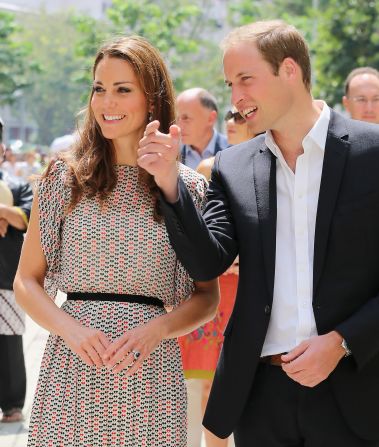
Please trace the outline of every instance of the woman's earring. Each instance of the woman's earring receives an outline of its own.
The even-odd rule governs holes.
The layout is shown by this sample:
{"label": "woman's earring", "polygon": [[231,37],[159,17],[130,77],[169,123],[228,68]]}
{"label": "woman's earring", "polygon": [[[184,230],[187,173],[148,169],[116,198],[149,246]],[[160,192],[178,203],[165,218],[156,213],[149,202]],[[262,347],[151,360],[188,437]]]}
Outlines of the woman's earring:
{"label": "woman's earring", "polygon": [[151,110],[148,114],[148,122],[151,122],[153,117],[153,113]]}

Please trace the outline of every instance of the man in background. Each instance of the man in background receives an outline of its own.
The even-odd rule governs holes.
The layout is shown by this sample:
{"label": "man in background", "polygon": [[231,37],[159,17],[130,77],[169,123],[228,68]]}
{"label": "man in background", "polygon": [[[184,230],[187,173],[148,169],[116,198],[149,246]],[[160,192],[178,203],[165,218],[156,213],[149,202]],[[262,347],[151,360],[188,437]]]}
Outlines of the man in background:
{"label": "man in background", "polygon": [[[33,197],[30,185],[20,178],[12,176],[0,168],[0,407],[2,414],[1,422],[17,422],[23,420],[22,409],[24,405],[26,389],[26,375],[23,351],[22,336],[25,329],[24,314],[15,301],[13,289],[13,282],[17,267],[23,241],[23,234],[27,227]],[[2,156],[6,148],[2,142],[3,123],[0,118],[0,152]]]}
{"label": "man in background", "polygon": [[343,104],[346,110],[350,114],[353,119],[379,124],[379,71],[371,67],[361,67],[351,71],[347,77],[345,83],[345,96],[343,96]]}
{"label": "man in background", "polygon": [[178,114],[177,123],[181,130],[182,141],[183,145],[181,152],[182,163],[195,170],[201,161],[213,156],[218,152],[227,147],[227,140],[225,136],[217,132],[214,128],[217,122],[218,112],[216,99],[206,90],[201,88],[191,88],[180,93],[177,99],[177,106]]}

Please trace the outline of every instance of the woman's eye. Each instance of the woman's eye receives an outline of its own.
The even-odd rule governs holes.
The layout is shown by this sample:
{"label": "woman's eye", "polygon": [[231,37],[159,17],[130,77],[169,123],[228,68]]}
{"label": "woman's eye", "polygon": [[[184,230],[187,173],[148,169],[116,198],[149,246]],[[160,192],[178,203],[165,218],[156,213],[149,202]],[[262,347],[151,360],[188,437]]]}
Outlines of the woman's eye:
{"label": "woman's eye", "polygon": [[129,88],[125,87],[120,87],[118,91],[121,93],[127,93],[131,91]]}
{"label": "woman's eye", "polygon": [[94,92],[99,93],[104,91],[104,89],[102,87],[98,86],[94,86],[93,89]]}

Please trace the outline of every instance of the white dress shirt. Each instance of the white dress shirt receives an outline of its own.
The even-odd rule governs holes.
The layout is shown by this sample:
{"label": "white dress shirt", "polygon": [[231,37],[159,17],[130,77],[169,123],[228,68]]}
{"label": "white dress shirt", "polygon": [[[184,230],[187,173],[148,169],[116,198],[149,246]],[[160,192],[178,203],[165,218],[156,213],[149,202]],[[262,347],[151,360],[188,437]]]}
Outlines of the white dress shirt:
{"label": "white dress shirt", "polygon": [[320,101],[321,114],[311,130],[304,138],[302,142],[304,153],[297,157],[295,173],[288,166],[270,131],[266,133],[266,145],[276,157],[277,211],[275,276],[274,283],[273,301],[269,325],[262,351],[262,356],[272,355],[289,351],[303,341],[317,334],[317,330],[312,305],[313,285],[313,266],[315,227],[320,185],[327,133],[330,119],[330,110],[326,104]]}

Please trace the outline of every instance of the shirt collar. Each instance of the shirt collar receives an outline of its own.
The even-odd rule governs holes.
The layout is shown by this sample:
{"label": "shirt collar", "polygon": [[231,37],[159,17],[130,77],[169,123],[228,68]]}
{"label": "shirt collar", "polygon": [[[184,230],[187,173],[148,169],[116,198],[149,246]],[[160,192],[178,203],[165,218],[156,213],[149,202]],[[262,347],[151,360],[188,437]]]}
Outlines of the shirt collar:
{"label": "shirt collar", "polygon": [[[326,140],[330,119],[330,110],[326,103],[320,100],[316,100],[317,105],[322,109],[320,114],[317,120],[314,125],[308,133],[304,138],[302,142],[303,147],[305,152],[309,147],[310,143],[317,146],[320,150],[325,151]],[[270,130],[267,130],[265,139],[265,143],[272,153],[277,157],[280,150],[277,145]]]}
{"label": "shirt collar", "polygon": [[[209,156],[213,156],[214,154],[217,136],[217,132],[213,129],[213,134],[208,144],[204,149],[202,153],[202,156],[206,154],[206,153],[211,155]],[[187,155],[189,151],[194,151],[190,145],[185,145],[185,148]]]}

